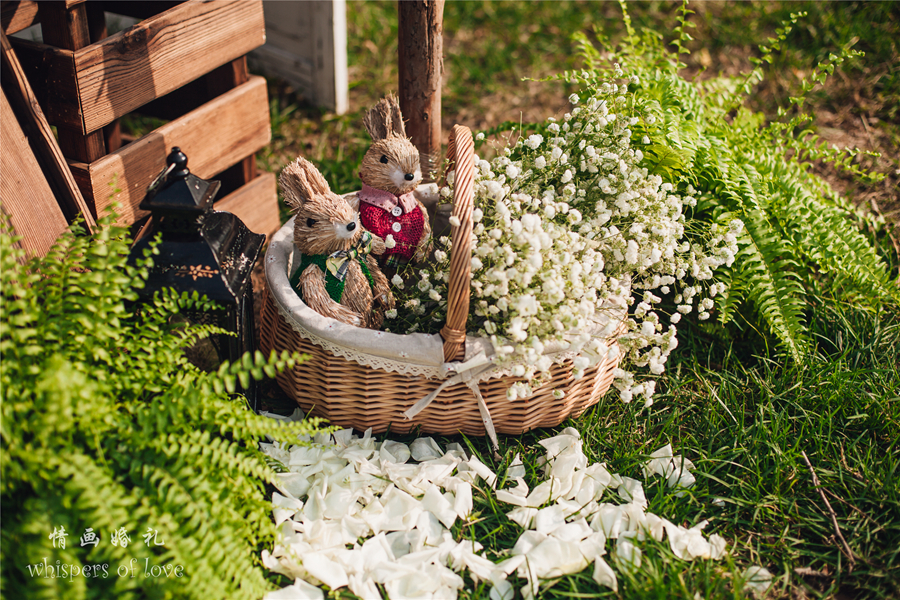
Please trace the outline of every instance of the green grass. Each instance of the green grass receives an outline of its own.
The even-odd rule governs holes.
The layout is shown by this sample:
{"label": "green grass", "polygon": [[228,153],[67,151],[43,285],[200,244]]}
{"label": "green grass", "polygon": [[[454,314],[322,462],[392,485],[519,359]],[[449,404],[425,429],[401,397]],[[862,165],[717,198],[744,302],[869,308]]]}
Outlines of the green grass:
{"label": "green grass", "polygon": [[[527,468],[526,482],[532,486],[542,479],[537,461],[545,451],[536,443],[568,426],[580,430],[589,462],[608,462],[610,471],[642,480],[640,465],[658,448],[668,443],[695,464],[697,483],[678,499],[659,477],[643,481],[651,513],[688,527],[708,519],[704,534],[718,533],[727,539],[730,555],[722,561],[680,561],[666,542],[642,541],[643,566],[630,574],[614,566],[620,579],[618,594],[593,582],[591,568],[543,587],[537,598],[698,598],[744,598],[743,578],[746,567],[761,564],[775,576],[767,598],[896,598],[900,593],[900,334],[900,316],[896,311],[873,314],[820,297],[811,309],[811,323],[820,348],[817,359],[806,365],[792,365],[777,354],[749,354],[748,348],[716,342],[699,329],[685,329],[681,346],[661,383],[662,390],[652,408],[623,404],[611,393],[579,418],[568,420],[555,429],[500,437],[500,460],[495,460],[485,438],[440,437],[438,443],[461,442],[499,475],[498,490],[507,486],[502,477],[513,456],[520,452]],[[454,538],[479,540],[492,560],[501,561],[523,531],[505,516],[513,507],[500,503],[488,489],[474,489],[475,510],[468,522],[454,525]],[[834,510],[840,531],[854,554],[854,568],[841,550],[823,494]],[[460,598],[487,599],[491,585],[474,582],[466,575],[467,586]],[[822,487],[820,493],[801,454],[806,453]],[[510,580],[518,591],[526,582],[512,576]],[[409,442],[416,436],[391,436]],[[353,597],[344,589],[337,596]],[[614,494],[605,500],[618,503]]]}
{"label": "green grass", "polygon": [[[808,363],[794,364],[752,333],[681,324],[679,349],[672,355],[652,409],[623,404],[611,393],[581,417],[562,424],[581,431],[589,460],[608,462],[611,471],[640,479],[640,463],[666,442],[695,463],[697,483],[684,498],[675,498],[662,482],[645,481],[650,511],[685,526],[709,519],[705,533],[719,533],[729,540],[730,558],[717,562],[684,562],[673,556],[666,543],[644,542],[643,567],[630,576],[619,570],[619,594],[597,586],[589,571],[560,579],[538,597],[707,598],[743,597],[741,576],[745,568],[758,563],[776,576],[769,597],[900,598],[900,314],[895,306],[870,314],[843,300],[817,297],[804,314],[818,352]],[[866,116],[889,169],[896,169],[900,94],[900,18],[895,3],[885,2],[709,2],[690,5],[697,12],[687,68],[706,76],[750,69],[749,59],[791,12],[810,13],[790,35],[766,79],[777,83],[755,90],[752,107],[772,115],[777,106],[785,106],[803,72],[849,41],[868,54],[810,97],[819,125],[846,129]],[[509,120],[541,120],[563,109],[566,91],[561,83],[524,82],[577,66],[571,34],[581,31],[617,39],[624,33],[619,8],[612,2],[449,2],[445,5],[443,119],[445,131],[457,121],[481,130]],[[327,115],[272,84],[273,143],[259,161],[262,167],[276,172],[299,153],[315,162],[338,192],[357,188],[356,169],[369,141],[362,124],[362,112],[382,95],[397,88],[395,3],[355,2],[347,5],[352,111],[344,116]],[[453,533],[481,541],[496,559],[514,544],[521,531],[490,494],[476,493],[476,519]],[[501,439],[502,464],[495,463],[484,439],[465,440],[498,474],[517,451],[523,454],[532,484],[539,478],[536,462],[543,452],[536,442],[557,432],[544,430]],[[628,7],[637,31],[656,30],[670,37],[678,3],[642,2]],[[853,185],[851,200],[897,207],[896,173],[882,187]],[[841,550],[823,493],[855,558],[854,568]],[[489,587],[468,581],[465,598],[488,598]],[[806,453],[822,487],[817,489],[801,454]],[[824,121],[822,115],[841,109],[845,117]],[[896,272],[898,260],[886,250]]]}
{"label": "green grass", "polygon": [[[874,315],[824,302],[814,309],[812,323],[822,340],[820,356],[813,364],[790,366],[779,355],[750,356],[710,342],[700,331],[685,335],[674,363],[660,383],[665,387],[650,410],[623,404],[611,394],[579,418],[562,423],[580,430],[589,462],[607,462],[611,471],[642,480],[640,465],[656,449],[668,443],[696,464],[697,483],[683,498],[676,498],[659,477],[644,481],[651,512],[688,527],[708,519],[706,534],[719,533],[728,540],[731,554],[725,561],[679,561],[665,542],[644,541],[644,564],[631,576],[619,570],[619,596],[593,582],[590,570],[563,578],[537,596],[543,598],[600,597],[645,598],[743,598],[739,581],[748,565],[765,565],[776,577],[769,596],[896,598],[900,592],[900,368],[896,349],[900,347],[900,320],[897,313]],[[514,544],[522,530],[504,516],[511,509],[483,490],[476,494],[476,510],[471,524],[455,526],[456,535],[478,540],[499,557]],[[468,439],[469,447],[500,475],[514,454],[520,451],[529,469],[530,484],[540,479],[536,465],[543,450],[536,442],[557,432],[541,430],[521,436],[501,436],[501,462],[494,461],[485,440]],[[856,561],[853,570],[839,546],[829,512],[800,453],[806,452]],[[466,597],[485,598],[489,589],[472,584]]]}

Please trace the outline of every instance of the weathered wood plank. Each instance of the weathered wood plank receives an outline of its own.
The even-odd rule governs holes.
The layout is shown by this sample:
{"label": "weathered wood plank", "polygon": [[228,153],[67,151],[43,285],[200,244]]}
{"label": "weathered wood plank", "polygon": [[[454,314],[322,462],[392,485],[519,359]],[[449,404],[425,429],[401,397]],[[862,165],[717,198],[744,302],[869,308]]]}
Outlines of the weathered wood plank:
{"label": "weathered wood plank", "polygon": [[19,32],[39,22],[39,8],[37,2],[26,0],[20,1],[4,1],[0,7],[0,20],[3,32],[9,35]]}
{"label": "weathered wood plank", "polygon": [[39,9],[43,43],[69,50],[76,50],[91,44],[89,23],[86,6],[82,4],[75,5],[69,9],[66,2],[55,0],[44,0],[39,3]]}
{"label": "weathered wood plank", "polygon": [[[172,146],[179,146],[188,155],[190,171],[203,179],[209,179],[265,146],[270,140],[268,103],[265,78],[252,76],[248,82],[146,135],[117,151],[89,164],[69,162],[84,195],[91,200],[99,213],[115,199],[120,203],[120,223],[130,224],[147,214],[137,208],[144,196],[146,188],[165,165],[165,158]],[[114,194],[111,185],[113,181],[119,192]]]}
{"label": "weathered wood plank", "polygon": [[245,54],[265,42],[265,29],[261,1],[228,2],[223,0],[204,2],[190,0],[75,53],[75,63],[84,119],[83,128],[85,134],[94,131],[148,102],[172,91],[208,72]]}
{"label": "weathered wood plank", "polygon": [[[71,3],[59,0],[43,0],[39,5],[43,42],[48,45],[72,51],[81,49],[106,36],[105,20],[102,9],[85,3]],[[86,162],[94,161],[106,154],[107,150],[102,131],[83,134],[83,128],[70,124],[59,124],[58,129],[58,137],[60,146],[67,157]]]}
{"label": "weathered wood plank", "polygon": [[71,222],[80,214],[84,216],[87,227],[92,231],[95,226],[95,220],[68,167],[62,151],[58,144],[35,96],[23,69],[5,34],[0,34],[2,41],[2,75],[3,83],[9,93],[9,100],[20,121],[24,131],[28,136],[32,148],[67,220]]}
{"label": "weathered wood plank", "polygon": [[214,204],[215,210],[230,212],[238,216],[251,231],[269,236],[280,227],[280,219],[278,206],[276,176],[272,173],[264,173],[259,176]]}
{"label": "weathered wood plank", "polygon": [[78,129],[84,134],[96,131],[123,115],[175,90],[205,74],[242,56],[266,40],[260,0],[229,3],[224,0],[206,2],[191,0],[151,17],[132,27],[74,52],[50,45],[15,39],[11,42],[28,70],[36,89],[46,89],[46,95],[40,99],[51,124]]}
{"label": "weathered wood plank", "polygon": [[17,120],[4,90],[0,99],[0,147],[4,148],[0,155],[0,209],[9,217],[15,235],[23,237],[19,244],[31,256],[44,256],[59,235],[67,228],[68,224],[59,206],[22,129]]}
{"label": "weathered wood plank", "polygon": [[74,52],[48,45],[18,38],[9,38],[10,43],[23,66],[48,121],[54,125],[69,124],[80,129],[83,120],[75,75]]}
{"label": "weathered wood plank", "polygon": [[[216,69],[204,77],[207,87],[207,94],[211,99],[247,82],[250,76],[246,56],[243,56]],[[256,167],[255,154],[246,157],[236,165],[219,175],[223,185],[227,189],[234,190],[248,183],[256,177]]]}

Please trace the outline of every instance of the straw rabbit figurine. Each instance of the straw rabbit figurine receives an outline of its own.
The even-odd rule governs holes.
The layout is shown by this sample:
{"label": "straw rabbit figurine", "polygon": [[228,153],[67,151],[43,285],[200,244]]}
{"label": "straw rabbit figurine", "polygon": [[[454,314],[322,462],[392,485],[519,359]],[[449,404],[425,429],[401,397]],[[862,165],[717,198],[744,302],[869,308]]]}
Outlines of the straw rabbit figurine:
{"label": "straw rabbit figurine", "polygon": [[383,242],[364,230],[359,221],[357,211],[346,199],[332,192],[321,173],[308,161],[301,157],[283,169],[279,179],[286,203],[295,211],[294,244],[302,254],[300,265],[291,279],[291,285],[309,307],[323,315],[351,325],[375,329],[381,328],[385,311],[394,308],[394,299],[387,280],[370,252],[384,249]]}
{"label": "straw rabbit figurine", "polygon": [[357,194],[361,222],[367,230],[386,242],[386,249],[382,256],[381,264],[386,267],[395,268],[413,260],[420,261],[431,251],[431,228],[426,207],[412,194],[422,179],[418,150],[406,136],[404,123],[397,98],[389,94],[366,113],[364,123],[373,141],[362,161],[359,172],[363,189]]}

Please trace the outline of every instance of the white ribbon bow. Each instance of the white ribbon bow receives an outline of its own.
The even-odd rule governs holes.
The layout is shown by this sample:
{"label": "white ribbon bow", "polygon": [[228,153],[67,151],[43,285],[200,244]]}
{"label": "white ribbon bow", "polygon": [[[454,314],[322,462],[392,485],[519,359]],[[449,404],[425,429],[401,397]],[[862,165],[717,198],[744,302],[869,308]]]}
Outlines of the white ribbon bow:
{"label": "white ribbon bow", "polygon": [[[411,419],[428,406],[447,387],[460,383],[465,383],[472,391],[478,405],[485,428],[496,454],[499,450],[499,443],[490,413],[478,386],[479,377],[488,371],[494,368],[493,357],[487,357],[483,351],[470,360],[463,362],[444,363],[441,368],[442,374],[447,378],[433,391],[421,399],[403,414],[407,419]],[[448,377],[451,372],[456,374]]]}

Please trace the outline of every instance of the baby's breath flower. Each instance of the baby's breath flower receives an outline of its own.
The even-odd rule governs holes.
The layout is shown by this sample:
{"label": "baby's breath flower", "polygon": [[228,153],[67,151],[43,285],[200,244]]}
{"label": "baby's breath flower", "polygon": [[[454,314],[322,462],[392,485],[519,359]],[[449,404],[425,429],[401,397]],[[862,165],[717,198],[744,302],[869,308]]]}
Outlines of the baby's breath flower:
{"label": "baby's breath flower", "polygon": [[451,226],[455,227],[459,227],[461,224],[459,217],[455,215],[453,215],[449,218],[449,222]]}
{"label": "baby's breath flower", "polygon": [[476,140],[480,141],[485,139],[485,134],[482,132],[478,132],[475,137]]}
{"label": "baby's breath flower", "polygon": [[384,243],[385,241],[385,246],[387,249],[391,249],[395,247],[396,246],[396,242],[393,236],[394,235],[388,234],[385,238]]}
{"label": "baby's breath flower", "polygon": [[[586,90],[569,98],[574,107],[559,123],[549,118],[544,135],[533,134],[502,150],[490,161],[475,158],[475,206],[473,212],[471,278],[473,331],[490,337],[498,365],[506,365],[513,374],[526,380],[509,388],[509,398],[527,398],[554,364],[544,348],[565,346],[573,353],[572,376],[579,377],[600,360],[617,360],[620,346],[623,368],[617,369],[613,384],[624,402],[640,399],[648,407],[656,387],[652,380],[636,381],[632,368],[642,367],[655,376],[663,373],[668,356],[678,345],[676,325],[684,315],[697,314],[700,319],[709,318],[713,298],[725,290],[713,280],[714,270],[733,261],[742,224],[738,221],[717,228],[706,238],[691,229],[685,208],[696,203],[693,187],[683,196],[668,181],[640,166],[644,154],[631,139],[632,129],[642,122],[652,124],[655,119],[626,103],[627,85],[610,81],[592,81]],[[435,262],[407,294],[417,294],[422,303],[403,306],[414,316],[423,315],[420,327],[432,329],[446,314],[448,240],[442,240],[442,249],[435,252]],[[677,308],[664,326],[656,309],[663,295],[672,294]],[[612,315],[608,322],[594,330],[589,325],[601,315]],[[651,144],[650,135],[642,135],[640,146]],[[620,119],[609,107],[623,111]],[[450,224],[458,228],[459,220],[454,217]],[[619,345],[609,342],[617,334]],[[617,77],[625,76],[617,65]]]}
{"label": "baby's breath flower", "polygon": [[543,141],[543,137],[539,134],[534,134],[529,136],[525,142],[526,146],[533,150],[537,149]]}

